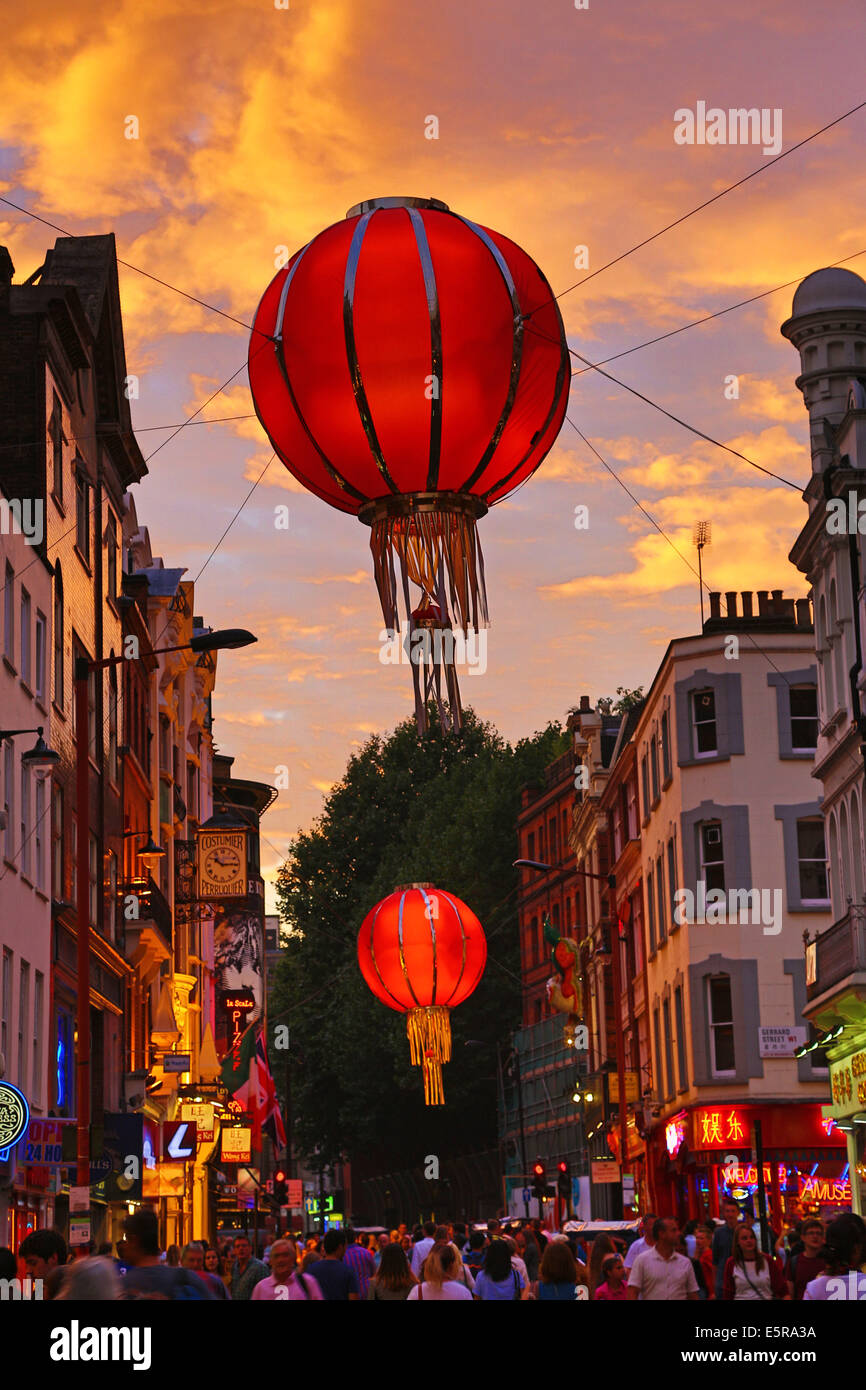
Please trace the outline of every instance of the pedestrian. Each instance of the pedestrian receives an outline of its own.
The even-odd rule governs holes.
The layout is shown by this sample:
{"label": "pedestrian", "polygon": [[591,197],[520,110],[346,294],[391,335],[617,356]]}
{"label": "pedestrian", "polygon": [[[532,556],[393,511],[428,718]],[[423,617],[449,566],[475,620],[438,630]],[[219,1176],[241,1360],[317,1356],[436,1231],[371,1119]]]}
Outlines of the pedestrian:
{"label": "pedestrian", "polygon": [[540,1218],[536,1218],[532,1220],[532,1226],[541,1254],[543,1254],[547,1244],[547,1237],[543,1230]]}
{"label": "pedestrian", "polygon": [[234,1258],[231,1269],[231,1296],[233,1301],[250,1301],[256,1284],[269,1273],[265,1264],[251,1254],[251,1242],[245,1232],[237,1235],[234,1240],[233,1247]]}
{"label": "pedestrian", "polygon": [[654,1246],[653,1231],[654,1224],[657,1218],[653,1212],[647,1212],[642,1217],[640,1223],[640,1233],[637,1239],[629,1246],[624,1258],[624,1265],[627,1271],[631,1270],[637,1257]]}
{"label": "pedestrian", "polygon": [[728,1301],[768,1301],[789,1298],[780,1263],[776,1257],[764,1255],[758,1247],[755,1231],[746,1222],[742,1222],[733,1230],[732,1243],[732,1253],[726,1264],[723,1281],[723,1298]]}
{"label": "pedestrian", "polygon": [[711,1301],[715,1299],[715,1277],[712,1260],[711,1245],[713,1233],[713,1228],[707,1224],[700,1224],[695,1227],[696,1257],[701,1267],[706,1295],[706,1299]]}
{"label": "pedestrian", "polygon": [[297,1268],[297,1249],[294,1241],[288,1238],[282,1238],[273,1242],[270,1250],[271,1260],[271,1273],[257,1283],[252,1292],[251,1301],[324,1301],[324,1295],[316,1279]]}
{"label": "pedestrian", "polygon": [[129,1267],[122,1279],[122,1297],[164,1299],[174,1301],[211,1301],[213,1296],[209,1288],[194,1273],[179,1266],[169,1266],[161,1261],[157,1215],[152,1209],[142,1207],[124,1219],[125,1254]]}
{"label": "pedestrian", "polygon": [[697,1283],[691,1261],[675,1250],[679,1230],[677,1222],[671,1218],[657,1218],[652,1225],[652,1246],[638,1254],[631,1267],[628,1280],[628,1299],[634,1301],[640,1296],[644,1301],[674,1301],[697,1300],[699,1296]]}
{"label": "pedestrian", "polygon": [[424,1225],[423,1230],[417,1239],[412,1250],[411,1263],[412,1272],[417,1278],[421,1279],[424,1262],[435,1244],[435,1237],[436,1227],[435,1223],[429,1221]]}
{"label": "pedestrian", "polygon": [[601,1263],[602,1280],[596,1288],[593,1296],[595,1301],[627,1301],[627,1292],[626,1283],[627,1273],[622,1256],[615,1252],[605,1255]]}
{"label": "pedestrian", "polygon": [[507,1243],[500,1239],[493,1239],[487,1249],[484,1266],[476,1278],[476,1294],[483,1301],[497,1301],[525,1299],[529,1297],[529,1289],[526,1281],[512,1265],[510,1252]]}
{"label": "pedestrian", "polygon": [[510,1236],[505,1236],[504,1240],[510,1251],[512,1268],[517,1270],[521,1276],[524,1286],[528,1288],[530,1282],[528,1276],[527,1266],[518,1251],[517,1244],[514,1238]]}
{"label": "pedestrian", "polygon": [[824,1244],[825,1236],[824,1223],[816,1217],[804,1221],[801,1226],[802,1250],[789,1256],[785,1269],[785,1276],[791,1298],[796,1301],[803,1300],[806,1286],[824,1272],[825,1264],[820,1252]]}
{"label": "pedestrian", "polygon": [[541,1249],[536,1235],[532,1227],[527,1224],[520,1233],[523,1241],[523,1256],[531,1284],[538,1280],[541,1258]]}
{"label": "pedestrian", "polygon": [[[50,1275],[67,1264],[67,1245],[60,1233],[50,1228],[43,1228],[32,1232],[25,1237],[19,1248],[19,1255],[24,1261],[27,1274],[32,1278],[48,1281]],[[46,1296],[51,1296],[45,1288]]]}
{"label": "pedestrian", "polygon": [[722,1204],[723,1225],[716,1227],[713,1236],[711,1250],[715,1276],[714,1291],[716,1299],[721,1299],[723,1295],[722,1289],[726,1264],[732,1253],[733,1236],[740,1220],[740,1209],[738,1204],[733,1198],[725,1198]]}
{"label": "pedestrian", "polygon": [[[417,1284],[410,1290],[406,1301],[472,1301],[473,1296],[470,1290],[458,1279],[458,1258],[454,1247],[448,1244],[437,1247],[425,1261],[423,1282]],[[508,1259],[507,1251],[503,1251],[507,1265]]]}
{"label": "pedestrian", "polygon": [[205,1271],[218,1277],[222,1282],[226,1290],[226,1295],[229,1296],[231,1277],[230,1271],[227,1271],[225,1258],[220,1253],[218,1249],[209,1246],[204,1253],[204,1267]]}
{"label": "pedestrian", "polygon": [[486,1251],[486,1240],[483,1232],[473,1230],[469,1236],[468,1251],[464,1256],[464,1263],[475,1280],[484,1266]]}
{"label": "pedestrian", "polygon": [[166,1252],[165,1263],[170,1267],[175,1268],[180,1267],[181,1261],[181,1253],[178,1244],[170,1244]]}
{"label": "pedestrian", "polygon": [[548,1241],[541,1259],[538,1281],[529,1292],[539,1301],[575,1301],[578,1287],[583,1281],[580,1276],[578,1267],[569,1244],[566,1240]]}
{"label": "pedestrian", "polygon": [[684,1232],[678,1235],[675,1245],[677,1252],[690,1260],[695,1276],[699,1300],[707,1301],[708,1296],[708,1289],[705,1281],[704,1272],[698,1257],[692,1258],[689,1254]]}
{"label": "pedestrian", "polygon": [[377,1248],[374,1254],[374,1264],[377,1271],[380,1267],[383,1250],[391,1243],[391,1238],[387,1232],[381,1232],[377,1238]]}
{"label": "pedestrian", "polygon": [[345,1229],[346,1246],[344,1259],[347,1266],[355,1272],[358,1283],[359,1295],[361,1299],[366,1299],[370,1280],[375,1273],[376,1267],[374,1258],[368,1249],[357,1242],[355,1232],[350,1226]]}
{"label": "pedestrian", "polygon": [[184,1246],[181,1255],[181,1266],[192,1271],[198,1275],[211,1291],[215,1299],[224,1300],[228,1299],[228,1293],[225,1283],[217,1274],[212,1274],[205,1270],[204,1263],[204,1252],[202,1246],[199,1242],[190,1242]]}
{"label": "pedestrian", "polygon": [[866,1300],[866,1274],[859,1272],[866,1257],[866,1225],[860,1216],[853,1213],[846,1213],[834,1219],[828,1226],[824,1244],[819,1251],[825,1263],[824,1272],[807,1284],[803,1297],[803,1301],[817,1301]]}
{"label": "pedestrian", "polygon": [[[345,1262],[346,1236],[342,1230],[328,1230],[325,1235],[323,1244],[324,1256],[309,1265],[309,1273],[315,1278],[322,1290],[324,1301],[357,1301],[359,1297],[359,1287],[356,1272]],[[305,1263],[304,1274],[308,1268]]]}
{"label": "pedestrian", "polygon": [[693,1260],[697,1259],[696,1242],[696,1237],[695,1233],[698,1222],[695,1218],[688,1221],[683,1230],[683,1240],[687,1257]]}
{"label": "pedestrian", "polygon": [[94,1257],[78,1261],[67,1269],[64,1279],[56,1295],[56,1301],[114,1301],[122,1297],[122,1285],[113,1261],[103,1256]]}
{"label": "pedestrian", "polygon": [[587,1275],[587,1281],[591,1298],[593,1298],[596,1289],[603,1279],[602,1269],[605,1259],[610,1255],[616,1253],[616,1249],[610,1236],[605,1233],[598,1233],[591,1243]]}
{"label": "pedestrian", "polygon": [[379,1266],[376,1274],[369,1282],[366,1298],[370,1301],[405,1301],[418,1282],[412,1272],[402,1246],[397,1242],[390,1242],[382,1249]]}

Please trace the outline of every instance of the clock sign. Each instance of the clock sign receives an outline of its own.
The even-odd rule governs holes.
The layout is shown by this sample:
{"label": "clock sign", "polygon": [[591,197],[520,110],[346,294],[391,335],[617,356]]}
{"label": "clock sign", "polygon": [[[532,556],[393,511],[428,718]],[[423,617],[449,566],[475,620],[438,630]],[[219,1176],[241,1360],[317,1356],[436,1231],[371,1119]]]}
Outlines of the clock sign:
{"label": "clock sign", "polygon": [[208,832],[200,832],[198,839],[198,857],[200,897],[207,898],[243,897],[246,891],[246,835],[244,831],[230,831]]}

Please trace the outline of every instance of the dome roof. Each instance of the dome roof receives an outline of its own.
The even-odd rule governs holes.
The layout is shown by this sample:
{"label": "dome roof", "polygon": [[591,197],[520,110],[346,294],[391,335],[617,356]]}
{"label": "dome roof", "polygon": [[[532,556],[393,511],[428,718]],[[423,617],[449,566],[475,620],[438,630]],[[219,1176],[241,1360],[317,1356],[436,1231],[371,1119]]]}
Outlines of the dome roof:
{"label": "dome roof", "polygon": [[818,269],[803,280],[794,294],[792,305],[792,317],[825,310],[858,308],[866,310],[866,282],[857,274],[841,267]]}

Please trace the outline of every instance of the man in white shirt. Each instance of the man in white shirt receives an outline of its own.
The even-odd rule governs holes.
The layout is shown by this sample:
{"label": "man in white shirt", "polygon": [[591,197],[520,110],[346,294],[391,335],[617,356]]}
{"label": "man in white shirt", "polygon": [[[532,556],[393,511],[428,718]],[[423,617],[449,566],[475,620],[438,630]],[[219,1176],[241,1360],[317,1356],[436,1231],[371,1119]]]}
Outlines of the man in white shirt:
{"label": "man in white shirt", "polygon": [[424,1226],[424,1238],[415,1244],[412,1251],[411,1264],[412,1273],[420,1280],[422,1276],[423,1266],[428,1254],[435,1244],[435,1223],[427,1222]]}
{"label": "man in white shirt", "polygon": [[675,1247],[679,1229],[677,1222],[670,1218],[659,1218],[654,1223],[652,1230],[654,1245],[637,1256],[630,1271],[627,1292],[628,1301],[633,1301],[640,1297],[646,1301],[676,1301],[697,1300],[699,1296],[697,1283],[692,1263],[687,1257],[676,1252]]}
{"label": "man in white shirt", "polygon": [[652,1229],[656,1218],[653,1213],[649,1212],[643,1216],[641,1223],[641,1237],[633,1242],[626,1253],[624,1264],[627,1271],[631,1269],[637,1256],[647,1250],[653,1248],[655,1242],[652,1237]]}

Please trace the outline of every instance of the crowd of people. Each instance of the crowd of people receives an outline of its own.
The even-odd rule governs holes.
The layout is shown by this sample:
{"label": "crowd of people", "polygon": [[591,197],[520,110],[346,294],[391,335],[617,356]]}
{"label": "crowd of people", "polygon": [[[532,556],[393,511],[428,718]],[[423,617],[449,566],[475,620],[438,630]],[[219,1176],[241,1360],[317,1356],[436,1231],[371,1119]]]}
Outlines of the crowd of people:
{"label": "crowd of people", "polygon": [[[42,1297],[62,1301],[130,1299],[267,1301],[711,1301],[828,1300],[843,1279],[856,1283],[843,1296],[866,1299],[866,1226],[857,1214],[841,1214],[826,1226],[818,1217],[799,1221],[764,1250],[754,1218],[732,1201],[723,1203],[723,1221],[715,1226],[692,1221],[682,1229],[674,1218],[644,1214],[638,1238],[628,1244],[622,1234],[598,1232],[590,1242],[577,1235],[545,1232],[539,1220],[506,1227],[494,1219],[484,1231],[449,1222],[358,1235],[350,1228],[329,1230],[324,1236],[281,1236],[257,1255],[246,1232],[225,1233],[219,1246],[199,1241],[161,1251],[156,1213],[144,1207],[126,1218],[123,1239],[115,1245],[79,1247],[70,1253],[62,1236],[52,1229],[35,1230],[23,1240],[19,1253],[31,1281],[41,1280]],[[11,1251],[0,1249],[0,1278],[15,1278],[18,1266]]]}

